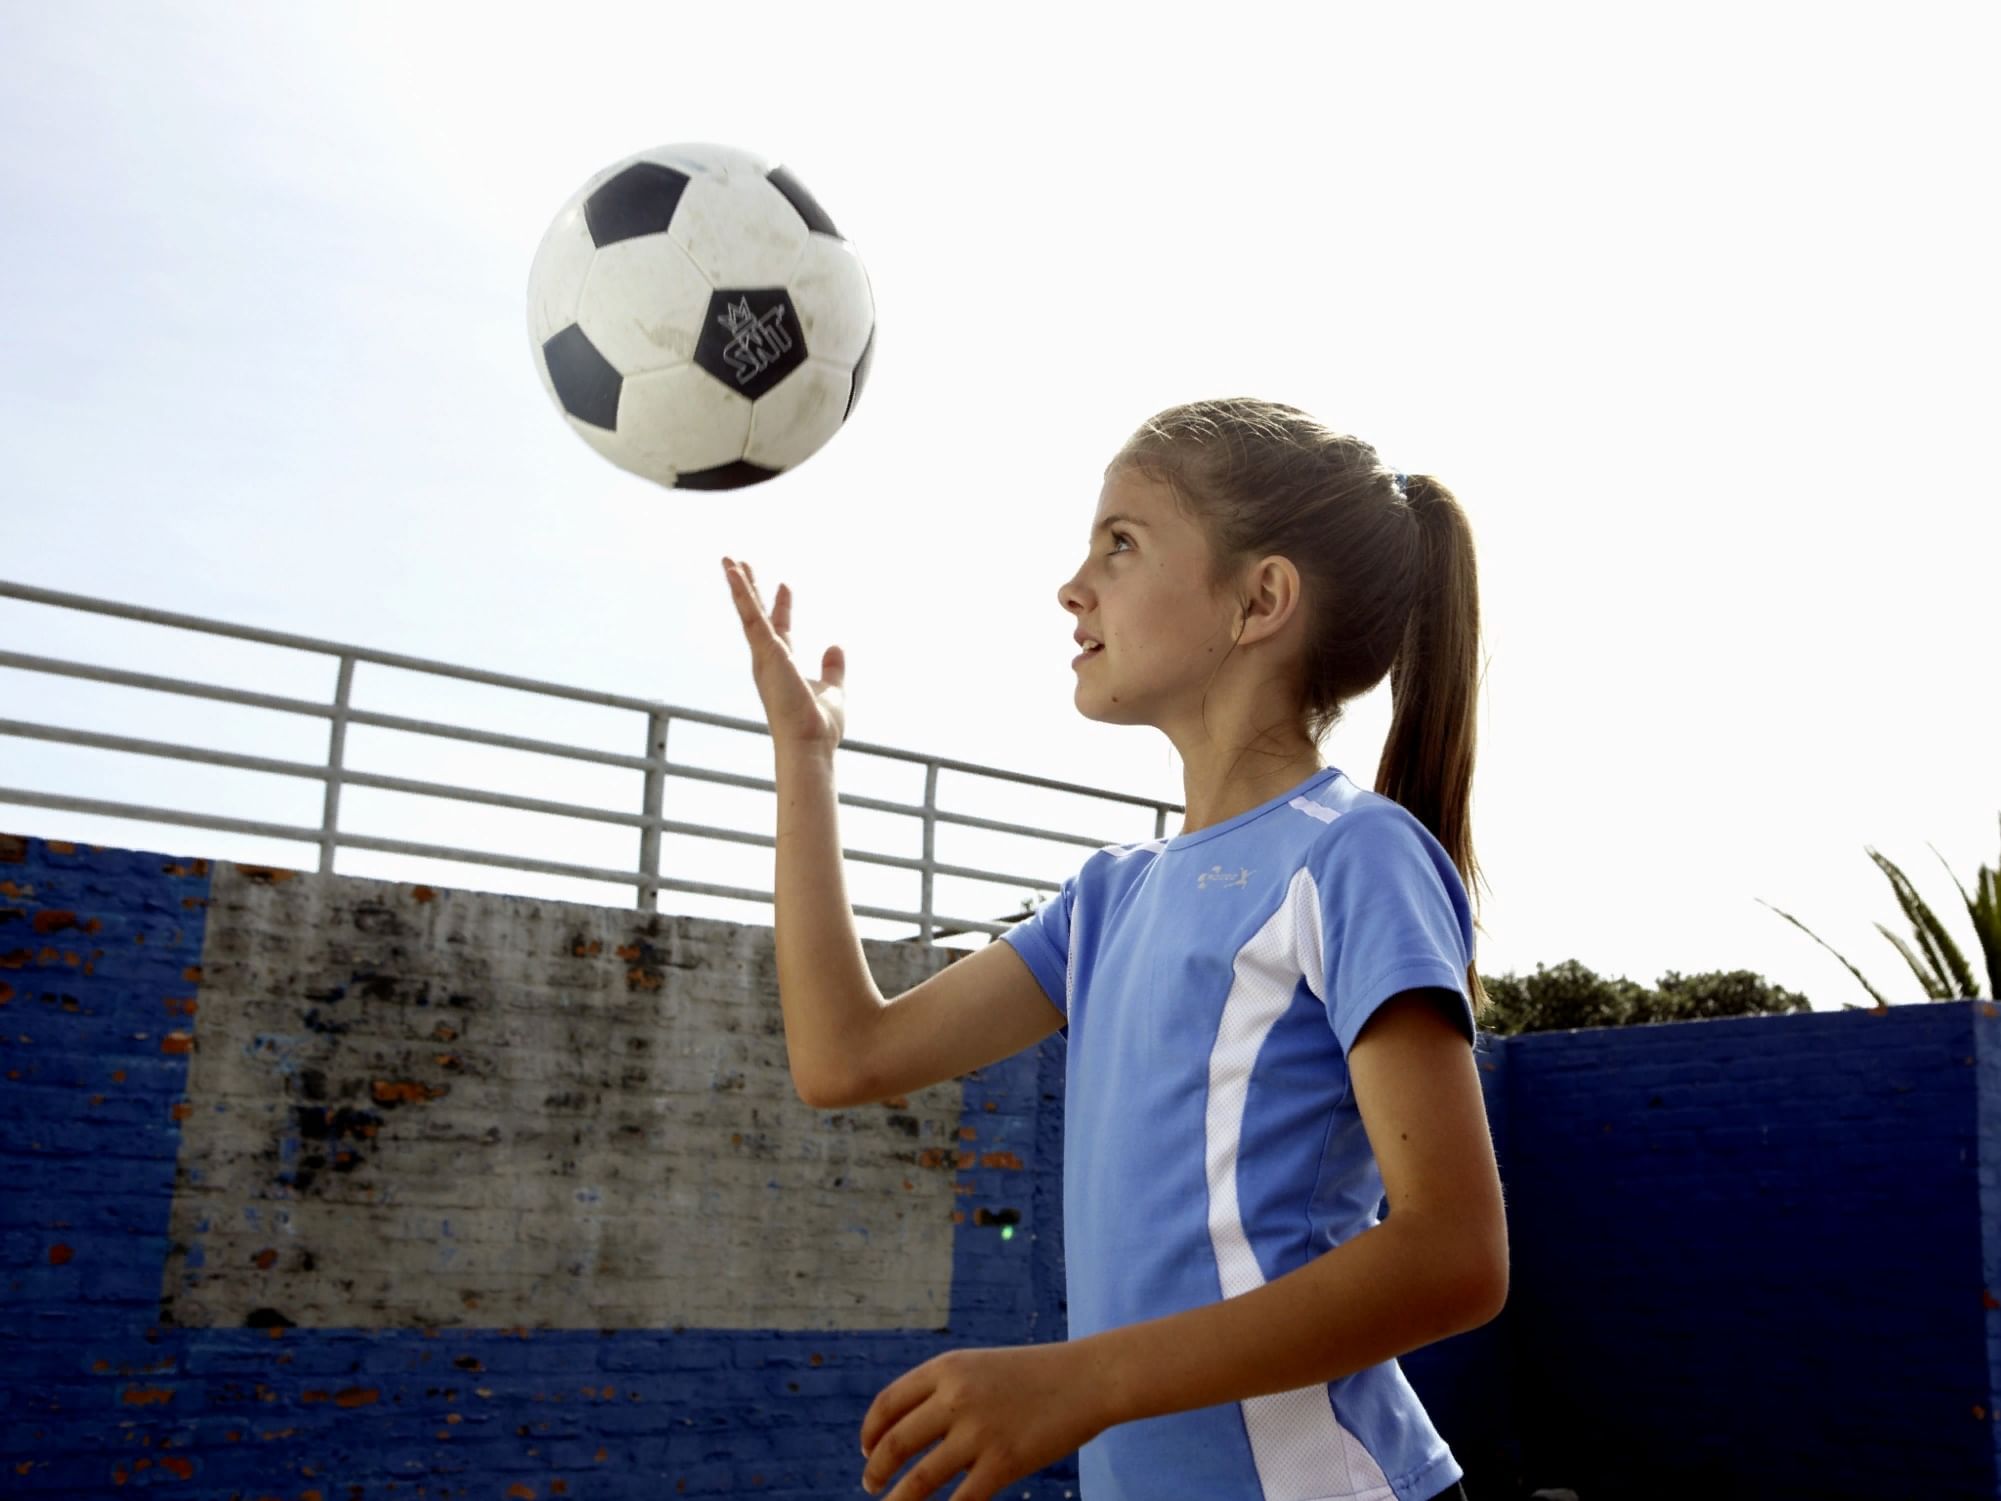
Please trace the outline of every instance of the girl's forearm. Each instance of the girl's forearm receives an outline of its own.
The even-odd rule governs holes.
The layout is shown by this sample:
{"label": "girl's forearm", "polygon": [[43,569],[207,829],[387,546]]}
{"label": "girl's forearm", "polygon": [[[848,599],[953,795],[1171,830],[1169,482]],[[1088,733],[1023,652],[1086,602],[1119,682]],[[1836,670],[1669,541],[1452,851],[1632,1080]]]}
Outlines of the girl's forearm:
{"label": "girl's forearm", "polygon": [[1104,1372],[1110,1422],[1127,1422],[1330,1382],[1483,1324],[1499,1314],[1497,1301],[1442,1248],[1453,1245],[1451,1235],[1395,1214],[1276,1281],[1216,1303],[1086,1337],[1077,1355]]}
{"label": "girl's forearm", "polygon": [[794,1088],[811,1104],[839,1102],[849,1090],[866,1060],[866,1040],[883,1002],[867,964],[847,896],[838,828],[833,746],[773,742],[777,804],[773,921],[779,993]]}

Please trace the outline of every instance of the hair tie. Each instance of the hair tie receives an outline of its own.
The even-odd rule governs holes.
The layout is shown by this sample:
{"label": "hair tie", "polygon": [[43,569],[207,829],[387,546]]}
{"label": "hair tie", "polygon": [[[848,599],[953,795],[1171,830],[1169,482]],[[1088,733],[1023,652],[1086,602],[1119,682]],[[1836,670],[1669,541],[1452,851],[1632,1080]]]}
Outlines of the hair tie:
{"label": "hair tie", "polygon": [[1395,476],[1395,484],[1400,494],[1407,494],[1407,475],[1399,471]]}

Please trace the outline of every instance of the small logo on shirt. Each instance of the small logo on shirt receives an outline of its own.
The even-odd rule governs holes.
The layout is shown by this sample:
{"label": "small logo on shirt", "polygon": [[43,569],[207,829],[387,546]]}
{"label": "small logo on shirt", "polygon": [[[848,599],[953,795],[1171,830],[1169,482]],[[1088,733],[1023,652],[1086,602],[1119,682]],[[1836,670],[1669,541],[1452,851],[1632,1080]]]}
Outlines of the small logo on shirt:
{"label": "small logo on shirt", "polygon": [[1214,865],[1210,870],[1199,875],[1197,879],[1198,888],[1206,889],[1213,885],[1232,886],[1247,888],[1250,870],[1243,868],[1234,873],[1224,871],[1220,865]]}

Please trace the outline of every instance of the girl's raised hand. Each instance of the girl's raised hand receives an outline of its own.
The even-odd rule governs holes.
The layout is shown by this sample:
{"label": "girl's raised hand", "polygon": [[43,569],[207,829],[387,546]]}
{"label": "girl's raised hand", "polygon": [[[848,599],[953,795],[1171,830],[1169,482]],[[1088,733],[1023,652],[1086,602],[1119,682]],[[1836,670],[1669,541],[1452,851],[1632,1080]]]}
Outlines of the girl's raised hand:
{"label": "girl's raised hand", "polygon": [[788,586],[782,582],[768,614],[756,585],[751,565],[724,557],[723,565],[751,653],[753,674],[775,744],[821,745],[830,750],[843,738],[845,724],[844,655],[839,646],[829,646],[823,654],[820,678],[807,680],[794,658],[790,640],[791,599]]}

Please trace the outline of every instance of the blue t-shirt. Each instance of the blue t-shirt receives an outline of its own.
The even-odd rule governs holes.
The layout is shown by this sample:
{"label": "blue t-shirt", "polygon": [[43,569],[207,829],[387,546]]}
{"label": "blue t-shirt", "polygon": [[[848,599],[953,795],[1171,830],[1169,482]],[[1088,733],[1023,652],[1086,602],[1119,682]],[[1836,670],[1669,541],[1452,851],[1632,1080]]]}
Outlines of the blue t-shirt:
{"label": "blue t-shirt", "polygon": [[[1285,1275],[1377,1223],[1385,1191],[1350,1085],[1346,1056],[1366,1020],[1383,1001],[1414,987],[1453,991],[1470,1046],[1476,1031],[1466,989],[1474,935],[1464,884],[1446,851],[1409,811],[1329,767],[1265,804],[1190,834],[1096,851],[1041,909],[1005,933],[1066,1019],[1064,1222],[1070,1335],[1077,1338],[1237,1296]],[[1083,1501],[1424,1501],[1464,1475],[1394,1358],[1327,1384],[1113,1426],[1078,1451]]]}

